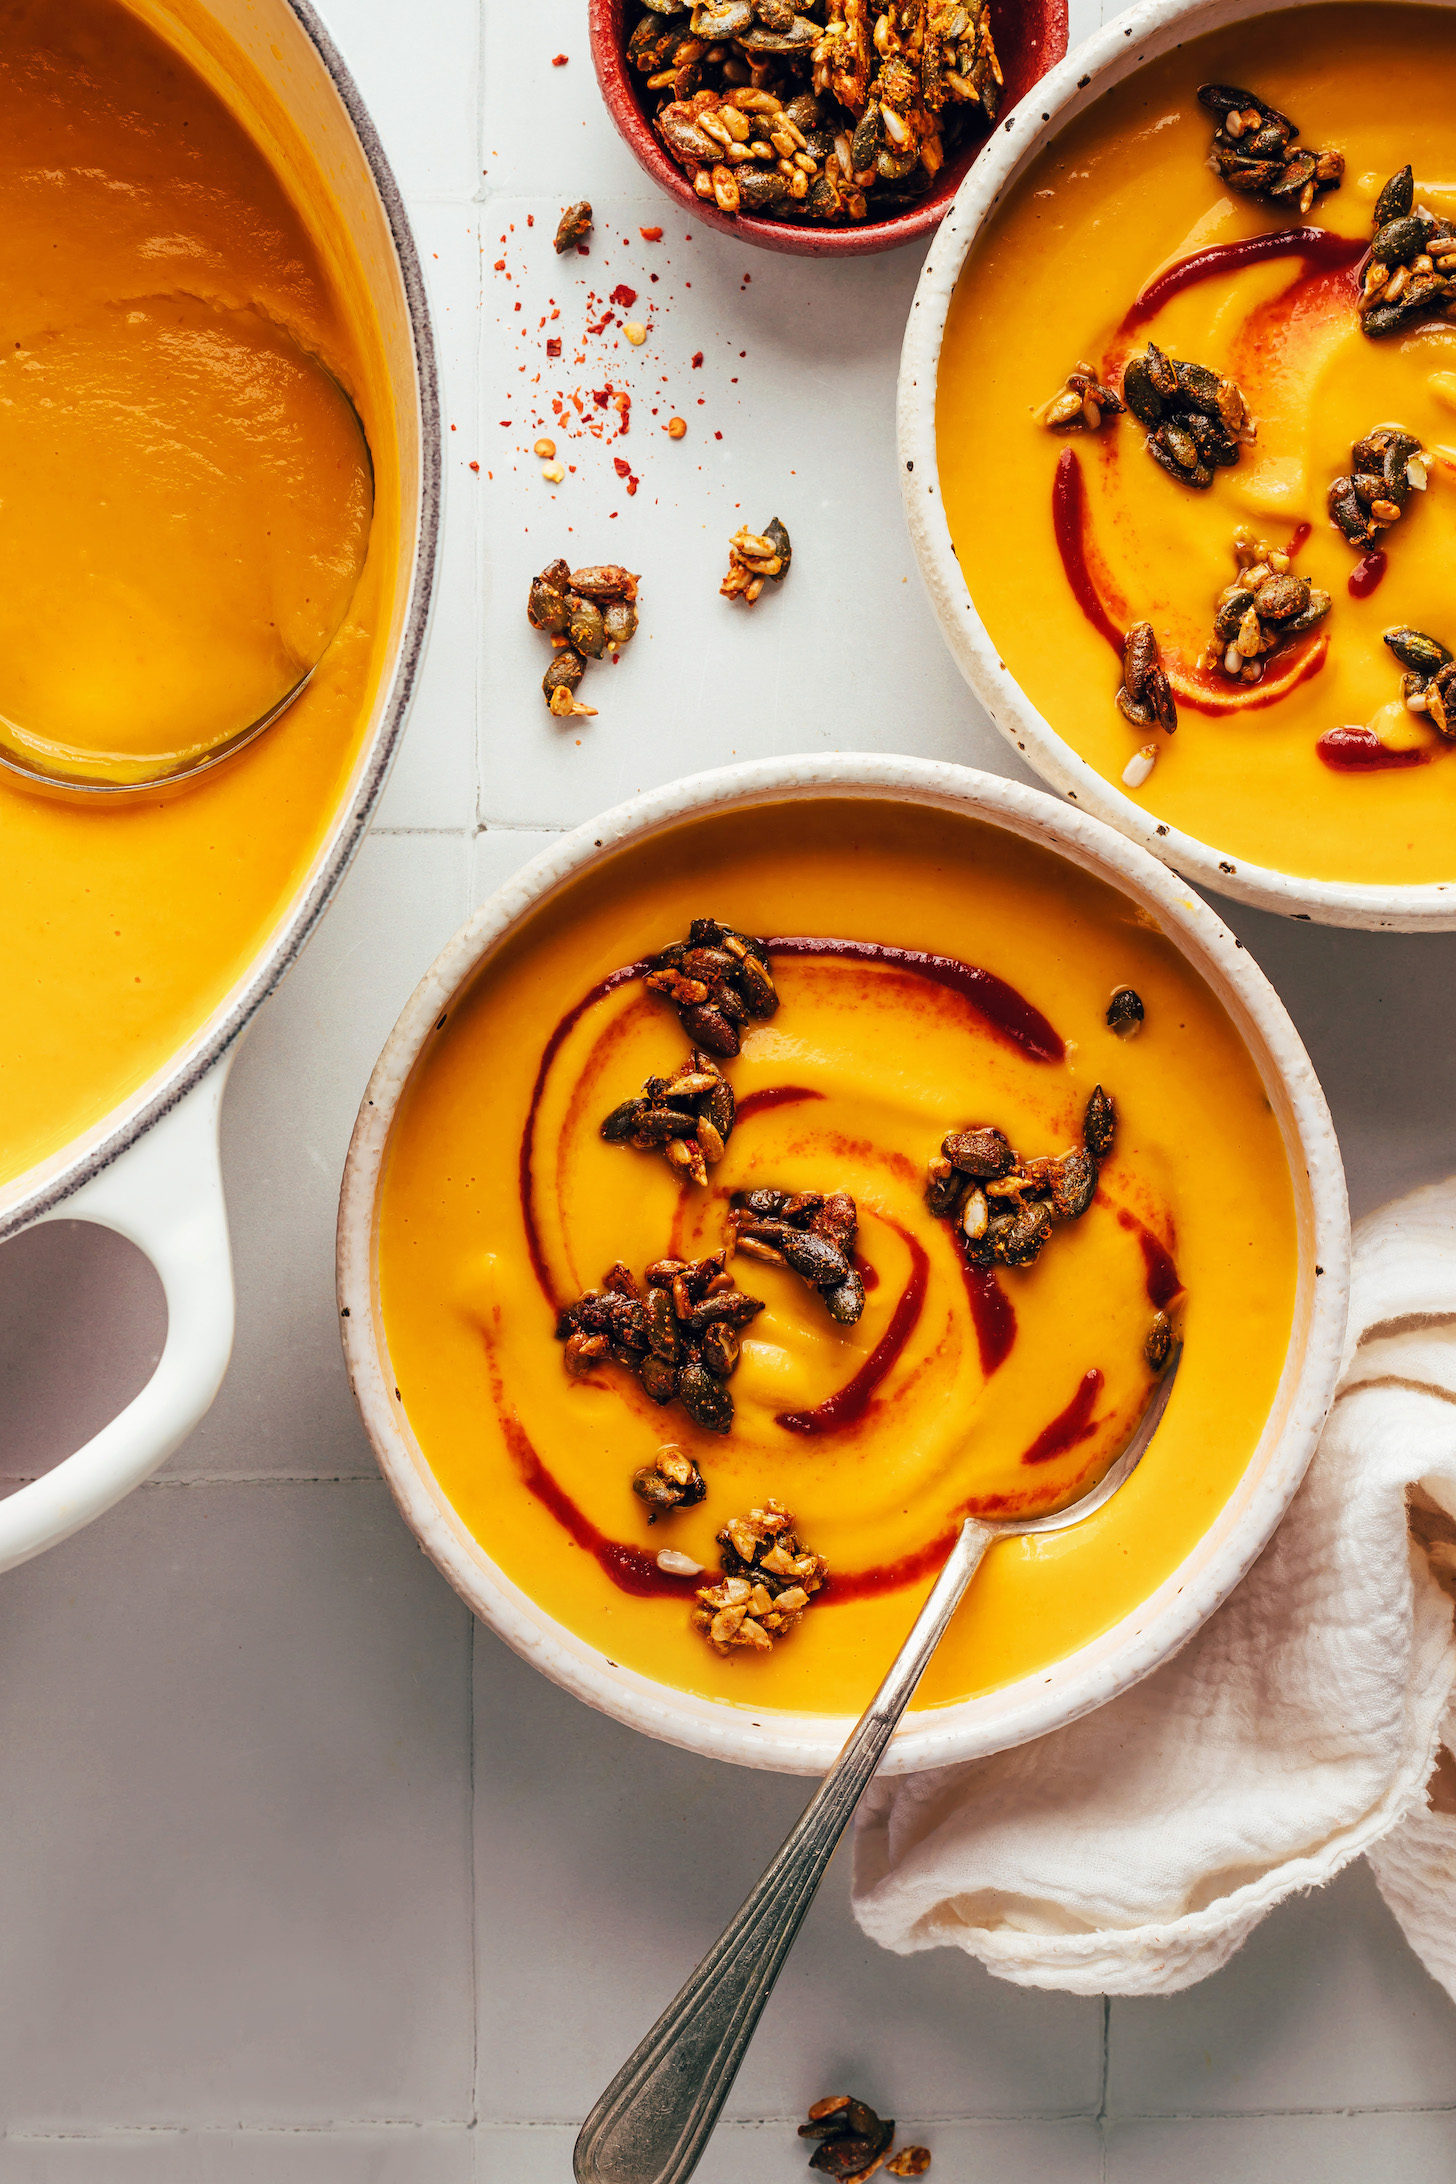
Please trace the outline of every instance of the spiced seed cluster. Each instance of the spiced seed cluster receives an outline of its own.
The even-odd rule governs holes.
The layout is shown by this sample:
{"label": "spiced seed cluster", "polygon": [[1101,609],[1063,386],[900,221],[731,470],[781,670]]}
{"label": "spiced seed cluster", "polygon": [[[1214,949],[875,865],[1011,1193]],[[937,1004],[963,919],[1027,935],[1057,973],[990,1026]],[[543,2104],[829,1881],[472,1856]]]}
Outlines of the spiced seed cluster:
{"label": "spiced seed cluster", "polygon": [[921,2145],[908,2145],[888,2159],[896,2128],[894,2119],[882,2119],[870,2105],[854,2096],[842,2094],[820,2099],[809,2108],[806,2122],[799,2127],[799,2137],[818,2141],[808,2167],[850,2184],[862,2184],[884,2164],[888,2174],[901,2178],[920,2177],[931,2167],[931,2152]]}
{"label": "spiced seed cluster", "polygon": [[799,1538],[791,1512],[774,1499],[740,1517],[731,1518],[716,1537],[721,1550],[722,1579],[700,1589],[690,1620],[721,1656],[743,1647],[765,1653],[795,1628],[828,1574],[825,1560],[805,1548]]}
{"label": "spiced seed cluster", "polygon": [[788,572],[793,557],[789,533],[776,515],[760,534],[741,527],[731,538],[729,544],[729,568],[720,587],[720,595],[730,599],[743,598],[749,606],[757,602],[768,580],[780,585]]}
{"label": "spiced seed cluster", "polygon": [[649,1076],[640,1095],[622,1102],[602,1122],[599,1133],[605,1142],[661,1153],[671,1167],[697,1185],[705,1186],[709,1167],[720,1161],[734,1126],[737,1103],[731,1086],[706,1050],[694,1050],[671,1077]]}
{"label": "spiced seed cluster", "polygon": [[1196,96],[1207,111],[1218,117],[1210,162],[1231,190],[1263,199],[1279,208],[1309,214],[1318,196],[1339,187],[1346,165],[1340,152],[1293,148],[1300,131],[1286,116],[1249,91],[1233,86],[1212,83],[1201,86]]}
{"label": "spiced seed cluster", "polygon": [[931,1213],[954,1223],[968,1265],[1026,1267],[1035,1264],[1057,1224],[1080,1220],[1095,1196],[1100,1168],[1112,1151],[1117,1123],[1115,1101],[1097,1084],[1085,1105],[1081,1145],[1059,1155],[1023,1159],[998,1127],[981,1125],[947,1133],[927,1169],[926,1202]]}
{"label": "spiced seed cluster", "polygon": [[1125,636],[1123,654],[1123,680],[1115,700],[1125,719],[1134,727],[1157,725],[1170,734],[1177,730],[1177,713],[1174,692],[1162,664],[1159,645],[1151,621],[1135,622]]}
{"label": "spiced seed cluster", "polygon": [[1109,418],[1122,414],[1125,406],[1118,394],[1100,381],[1093,366],[1080,359],[1055,394],[1042,407],[1039,418],[1050,429],[1063,432],[1071,430],[1097,432]]}
{"label": "spiced seed cluster", "polygon": [[698,1465],[678,1444],[668,1443],[658,1448],[652,1463],[638,1468],[632,1479],[633,1492],[649,1507],[648,1523],[654,1523],[659,1515],[701,1503],[706,1497],[707,1487]]}
{"label": "spiced seed cluster", "polygon": [[1254,684],[1263,678],[1267,659],[1279,646],[1310,633],[1330,612],[1332,597],[1293,571],[1290,555],[1257,538],[1248,527],[1241,526],[1233,536],[1237,574],[1216,600],[1213,639],[1206,661],[1232,679]]}
{"label": "spiced seed cluster", "polygon": [[649,0],[627,43],[628,58],[658,100],[653,127],[700,197],[725,212],[833,225],[889,216],[923,199],[951,153],[997,116],[1003,81],[991,29],[988,0],[851,0],[703,0],[690,11],[673,0]]}
{"label": "spiced seed cluster", "polygon": [[1456,740],[1456,662],[1451,651],[1433,637],[1409,627],[1399,627],[1385,632],[1383,640],[1404,668],[1400,693],[1408,710],[1425,714],[1443,737]]}
{"label": "spiced seed cluster", "polygon": [[1233,380],[1195,362],[1171,359],[1151,342],[1143,355],[1130,357],[1123,372],[1122,398],[1128,409],[1147,430],[1146,450],[1165,471],[1180,482],[1204,491],[1211,485],[1214,468],[1237,463],[1242,445],[1253,440],[1256,432],[1241,390]]}
{"label": "spiced seed cluster", "polygon": [[684,1030],[698,1048],[728,1058],[740,1052],[741,1027],[750,1021],[771,1019],[778,1007],[778,995],[769,969],[768,952],[762,941],[739,933],[716,918],[693,919],[687,939],[659,952],[645,980],[648,990],[675,1004]]}
{"label": "spiced seed cluster", "polygon": [[841,1324],[855,1324],[863,1313],[865,1298],[863,1283],[853,1264],[858,1210],[850,1193],[791,1192],[764,1187],[734,1193],[729,1217],[738,1252],[763,1262],[789,1268],[820,1295],[832,1319]]}
{"label": "spiced seed cluster", "polygon": [[593,224],[593,210],[589,201],[580,201],[564,208],[554,239],[554,249],[559,256],[577,248],[590,234]]}
{"label": "spiced seed cluster", "polygon": [[595,717],[596,709],[586,705],[576,696],[588,661],[616,652],[633,638],[638,628],[637,602],[639,577],[620,565],[595,565],[572,570],[564,559],[556,559],[531,581],[526,615],[532,627],[551,638],[555,654],[541,685],[549,709],[556,717]]}
{"label": "spiced seed cluster", "polygon": [[1398,522],[1413,490],[1426,491],[1431,459],[1416,437],[1398,426],[1379,426],[1351,447],[1351,473],[1335,478],[1328,491],[1328,506],[1331,517],[1350,545],[1366,549],[1376,544],[1381,532]]}
{"label": "spiced seed cluster", "polygon": [[615,1362],[636,1376],[651,1399],[662,1406],[678,1399],[693,1422],[705,1430],[725,1435],[731,1428],[735,1409],[726,1383],[738,1365],[741,1330],[763,1309],[763,1302],[741,1293],[727,1270],[728,1248],[694,1262],[665,1258],[648,1266],[641,1284],[620,1260],[607,1272],[600,1290],[589,1291],[559,1314],[555,1335],[564,1343],[566,1368],[575,1377],[584,1377],[605,1361]]}
{"label": "spiced seed cluster", "polygon": [[1374,233],[1358,306],[1363,334],[1373,340],[1404,331],[1438,312],[1456,316],[1456,225],[1415,203],[1413,171],[1409,163],[1386,183],[1375,206]]}

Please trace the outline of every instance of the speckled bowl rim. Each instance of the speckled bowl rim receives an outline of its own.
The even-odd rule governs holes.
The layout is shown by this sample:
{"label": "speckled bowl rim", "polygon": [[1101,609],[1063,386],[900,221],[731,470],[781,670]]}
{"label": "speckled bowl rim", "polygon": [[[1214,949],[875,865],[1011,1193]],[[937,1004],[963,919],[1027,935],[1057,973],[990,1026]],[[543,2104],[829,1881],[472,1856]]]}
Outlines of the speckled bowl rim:
{"label": "speckled bowl rim", "polygon": [[[924,582],[952,655],[997,728],[1048,784],[1196,881],[1226,896],[1300,920],[1351,928],[1411,932],[1456,929],[1456,859],[1451,882],[1405,886],[1317,880],[1250,863],[1161,821],[1095,770],[1045,721],[1002,661],[969,594],[953,548],[940,490],[935,425],[936,388],[946,317],[962,267],[1001,199],[1048,140],[1110,88],[1190,37],[1272,10],[1255,0],[1144,0],[1086,40],[1046,75],[972,167],[936,234],[912,302],[902,353],[897,402],[899,468],[909,528]],[[1281,9],[1319,4],[1322,0],[1281,0]]]}
{"label": "speckled bowl rim", "polygon": [[[620,1665],[560,1624],[501,1571],[459,1518],[431,1472],[396,1393],[377,1292],[377,1198],[389,1131],[409,1075],[455,997],[504,938],[562,885],[625,846],[692,819],[788,800],[861,798],[926,806],[980,819],[1063,856],[1112,886],[1155,920],[1222,1001],[1254,1058],[1284,1133],[1298,1209],[1300,1246],[1294,1332],[1272,1415],[1242,1480],[1199,1544],[1134,1613],[1051,1669],[970,1701],[909,1716],[890,1746],[884,1769],[892,1775],[969,1759],[1055,1730],[1117,1695],[1170,1657],[1234,1589],[1268,1541],[1304,1475],[1336,1388],[1346,1327],[1350,1244],[1344,1176],[1330,1115],[1310,1062],[1278,995],[1212,909],[1159,861],[1102,823],[1031,788],[945,763],[892,756],[780,758],[697,775],[614,808],[542,853],[489,899],[446,946],[405,1007],[374,1069],[356,1123],[343,1176],[337,1242],[338,1306],[346,1365],[365,1429],[404,1517],[444,1575],[488,1626],[554,1681],[621,1722],[706,1756],[793,1773],[822,1773],[845,1740],[848,1717],[764,1712],[683,1693]],[[906,1627],[916,1594],[906,1589]]]}

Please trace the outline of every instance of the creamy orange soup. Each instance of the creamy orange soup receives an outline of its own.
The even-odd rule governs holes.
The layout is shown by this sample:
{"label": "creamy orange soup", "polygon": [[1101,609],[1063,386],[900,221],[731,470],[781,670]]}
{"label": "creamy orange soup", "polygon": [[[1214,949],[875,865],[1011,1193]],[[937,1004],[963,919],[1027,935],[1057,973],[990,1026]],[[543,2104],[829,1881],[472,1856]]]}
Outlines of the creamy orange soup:
{"label": "creamy orange soup", "polygon": [[[1282,1139],[1256,1070],[1222,1009],[1153,922],[1103,885],[1008,835],[952,816],[851,801],[714,818],[618,854],[535,912],[440,1023],[410,1081],[389,1141],[377,1219],[381,1310],[401,1406],[445,1494],[505,1574],[608,1657],[666,1682],[751,1708],[856,1710],[897,1646],[962,1513],[1050,1507],[1101,1473],[1145,1408],[1154,1380],[1143,1355],[1155,1298],[1181,1286],[1185,1352],[1164,1424],[1129,1487],[1075,1533],[996,1548],[922,1688],[936,1705],[1033,1673],[1111,1625],[1179,1565],[1229,1495],[1258,1441],[1286,1357],[1296,1273],[1295,1213]],[[793,1273],[737,1256],[731,1272],[766,1308],[745,1330],[728,1434],[705,1433],[616,1364],[569,1377],[555,1315],[613,1266],[710,1253],[722,1241],[731,1193],[765,1185],[854,1195],[867,1297],[858,1325],[837,1325]],[[683,1183],[662,1158],[601,1139],[601,1120],[651,1074],[670,1075],[690,1045],[672,1008],[620,971],[651,956],[706,914],[755,935],[873,943],[879,956],[780,950],[772,959],[781,1004],[724,1063],[740,1116],[706,1188]],[[1089,1210],[1057,1230],[1036,1264],[971,1282],[951,1227],[926,1209],[926,1164],[949,1129],[991,1122],[1027,1157],[1077,1145],[1087,1097],[1100,1082],[1118,1103],[1118,1137]],[[657,1551],[674,1547],[717,1573],[716,1530],[768,1496],[789,1506],[830,1582],[772,1654],[718,1656],[689,1623],[693,1582],[654,1578]],[[708,1498],[651,1522],[630,1481],[663,1441],[677,1441],[702,1467]],[[1046,1028],[1029,1047],[949,973],[930,975],[894,951],[926,951],[1004,981]],[[782,1422],[817,1411],[889,1353],[864,1413],[840,1430],[805,1431]],[[1110,993],[1127,982],[1146,1005],[1143,1032],[1124,1042],[1106,1024]]]}
{"label": "creamy orange soup", "polygon": [[[1215,598],[1236,574],[1231,541],[1238,525],[1295,554],[1294,568],[1334,601],[1291,689],[1268,703],[1284,672],[1277,654],[1250,705],[1205,712],[1181,701],[1176,736],[1155,735],[1156,766],[1135,797],[1149,812],[1238,858],[1326,880],[1411,883],[1452,878],[1456,775],[1446,742],[1400,703],[1401,667],[1381,640],[1385,629],[1412,625],[1456,652],[1456,326],[1441,317],[1378,341],[1359,332],[1357,270],[1382,184],[1411,162],[1417,200],[1440,219],[1456,219],[1456,17],[1448,9],[1329,6],[1256,18],[1181,46],[1108,92],[1054,139],[1010,194],[968,263],[952,304],[939,380],[937,437],[947,516],[967,584],[1001,656],[1053,729],[1113,783],[1144,739],[1117,712],[1118,661],[1071,591],[1053,527],[1053,480],[1069,448],[1081,472],[1091,578],[1115,630],[1150,619],[1170,670],[1187,678],[1210,639]],[[1145,455],[1143,427],[1123,416],[1094,433],[1049,431],[1035,413],[1081,359],[1117,389],[1125,361],[1152,341],[1169,356],[1207,365],[1242,387],[1258,436],[1205,492],[1178,484]],[[1195,98],[1207,81],[1245,87],[1299,124],[1299,144],[1344,153],[1345,179],[1304,214],[1231,193],[1207,163],[1215,120]],[[1429,483],[1379,541],[1388,565],[1375,590],[1352,597],[1349,580],[1362,558],[1329,519],[1328,486],[1351,469],[1351,445],[1380,424],[1404,426],[1432,456]],[[1132,324],[1134,302],[1157,277],[1197,253],[1306,225],[1348,242],[1343,265],[1284,255],[1202,277]],[[1375,771],[1333,772],[1315,748],[1328,731],[1351,726],[1416,759]]]}
{"label": "creamy orange soup", "polygon": [[[39,704],[51,722],[159,699],[175,730],[224,679],[249,703],[320,636],[297,581],[334,559],[343,599],[353,584],[347,561],[369,537],[369,558],[345,621],[306,695],[260,742],[197,782],[121,804],[36,794],[0,774],[0,868],[5,872],[6,944],[0,955],[0,1181],[22,1172],[105,1115],[151,1076],[220,1003],[285,914],[332,819],[354,763],[381,665],[398,511],[393,425],[384,364],[361,270],[341,243],[323,179],[241,64],[227,82],[228,56],[196,49],[217,87],[116,0],[7,0],[0,7],[0,284],[8,306],[0,383],[0,551],[5,629],[0,711]],[[338,481],[326,526],[299,479]],[[374,455],[374,515],[369,532],[368,477],[355,411]],[[153,581],[165,554],[173,555],[171,586]],[[258,137],[291,166],[287,186]],[[180,38],[192,22],[184,0],[172,25]],[[209,443],[207,402],[218,400],[218,431]]]}

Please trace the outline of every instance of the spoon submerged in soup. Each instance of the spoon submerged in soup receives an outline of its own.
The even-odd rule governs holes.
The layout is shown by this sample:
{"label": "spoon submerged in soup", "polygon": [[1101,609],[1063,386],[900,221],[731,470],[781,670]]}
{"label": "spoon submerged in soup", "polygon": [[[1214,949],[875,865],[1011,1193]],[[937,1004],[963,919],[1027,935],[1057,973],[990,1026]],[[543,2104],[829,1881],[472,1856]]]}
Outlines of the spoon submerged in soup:
{"label": "spoon submerged in soup", "polygon": [[110,304],[0,349],[0,764],[41,784],[109,793],[177,782],[221,761],[269,726],[299,695],[343,625],[366,557],[373,509],[372,459],[357,411],[337,378],[277,323],[252,307],[169,294]]}

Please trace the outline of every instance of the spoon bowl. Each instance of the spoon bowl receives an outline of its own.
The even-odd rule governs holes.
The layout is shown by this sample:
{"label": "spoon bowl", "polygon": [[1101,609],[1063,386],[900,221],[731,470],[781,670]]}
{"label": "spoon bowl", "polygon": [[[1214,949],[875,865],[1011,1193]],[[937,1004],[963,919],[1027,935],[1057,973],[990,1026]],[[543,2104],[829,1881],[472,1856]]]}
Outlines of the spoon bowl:
{"label": "spoon bowl", "polygon": [[183,781],[227,758],[280,717],[304,689],[346,619],[367,554],[373,508],[373,464],[353,400],[313,345],[314,331],[291,332],[259,309],[177,294],[92,304],[0,352],[0,689],[0,765],[33,785],[114,794]]}

